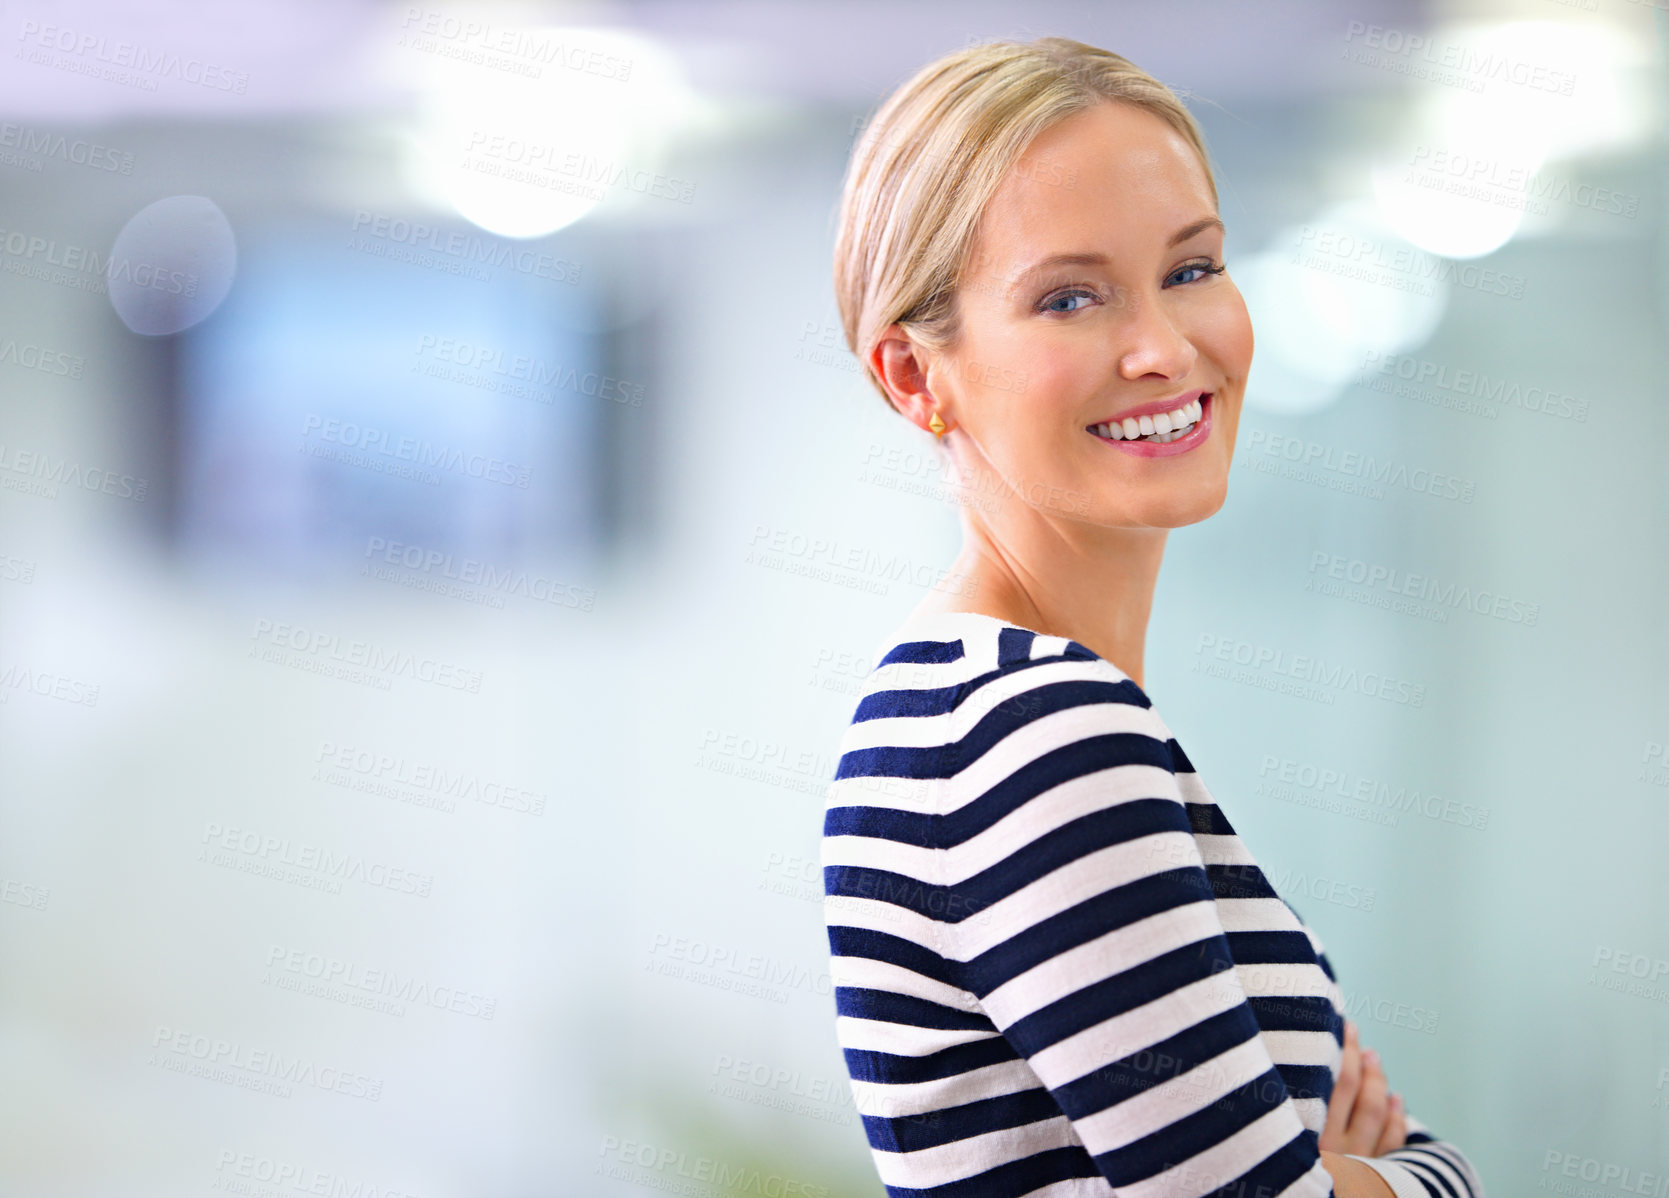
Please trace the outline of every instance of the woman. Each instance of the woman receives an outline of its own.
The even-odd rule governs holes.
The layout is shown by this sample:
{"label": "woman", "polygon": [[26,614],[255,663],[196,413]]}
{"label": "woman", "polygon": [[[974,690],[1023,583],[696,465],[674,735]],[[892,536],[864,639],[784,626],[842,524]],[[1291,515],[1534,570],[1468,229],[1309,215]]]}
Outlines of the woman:
{"label": "woman", "polygon": [[1221,507],[1254,343],[1246,307],[1224,268],[1215,183],[1197,126],[1172,92],[1120,56],[1063,38],[973,46],[926,66],[883,105],[853,150],[834,250],[837,291],[848,344],[891,407],[937,437],[961,492],[965,549],[946,577],[875,656],[829,792],[822,847],[838,1034],[876,1164],[890,1194],[1009,1195],[1480,1197],[1483,1188],[1466,1157],[1401,1108],[1372,1052],[1360,1049],[1322,943],[1269,884],[1141,688],[1145,631],[1168,529],[1206,519]]}

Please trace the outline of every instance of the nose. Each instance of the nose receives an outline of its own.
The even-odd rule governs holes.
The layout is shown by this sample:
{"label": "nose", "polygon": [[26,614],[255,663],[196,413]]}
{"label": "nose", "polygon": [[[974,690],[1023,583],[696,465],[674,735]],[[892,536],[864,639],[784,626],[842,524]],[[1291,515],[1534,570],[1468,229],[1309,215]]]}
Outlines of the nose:
{"label": "nose", "polygon": [[1131,294],[1126,300],[1128,319],[1120,325],[1121,348],[1119,366],[1122,377],[1132,380],[1148,377],[1158,377],[1173,381],[1185,378],[1194,367],[1198,353],[1192,342],[1176,324],[1166,306],[1160,298]]}

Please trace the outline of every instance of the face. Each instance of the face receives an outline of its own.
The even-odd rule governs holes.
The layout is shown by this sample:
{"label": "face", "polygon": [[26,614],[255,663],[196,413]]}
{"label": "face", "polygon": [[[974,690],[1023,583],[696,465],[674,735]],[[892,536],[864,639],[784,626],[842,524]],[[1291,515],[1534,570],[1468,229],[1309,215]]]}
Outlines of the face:
{"label": "face", "polygon": [[[989,204],[978,229],[958,301],[962,330],[949,351],[926,355],[925,385],[951,429],[946,438],[965,485],[1049,515],[1107,526],[1172,528],[1204,519],[1219,509],[1223,500],[1254,341],[1245,303],[1223,267],[1223,238],[1204,169],[1189,144],[1159,117],[1127,104],[1107,102],[1076,114],[1037,137]],[[1183,436],[1165,443],[1108,435],[1107,425],[1128,415],[1138,436],[1193,421]],[[1181,408],[1182,417],[1160,416],[1150,428],[1139,417]]]}

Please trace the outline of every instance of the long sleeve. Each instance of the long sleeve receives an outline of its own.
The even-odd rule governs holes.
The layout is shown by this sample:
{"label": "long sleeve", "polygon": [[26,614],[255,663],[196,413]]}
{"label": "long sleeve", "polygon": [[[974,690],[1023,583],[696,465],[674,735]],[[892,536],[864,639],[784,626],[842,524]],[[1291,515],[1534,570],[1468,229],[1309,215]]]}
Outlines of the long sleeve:
{"label": "long sleeve", "polygon": [[[1318,936],[1274,889],[1139,686],[1083,645],[975,613],[940,613],[912,620],[874,667],[846,734],[826,805],[822,858],[838,1040],[880,1180],[895,1198],[1086,1198],[1092,1194],[1173,1198],[1335,1198],[1318,1146],[1341,1048],[1345,999]],[[1469,1160],[1410,1116],[1407,1146],[1379,1158],[1361,1157],[1399,1198],[1484,1198]]]}
{"label": "long sleeve", "polygon": [[1397,1198],[1486,1198],[1483,1186],[1470,1162],[1455,1145],[1435,1137],[1428,1128],[1410,1113],[1405,1113],[1408,1132],[1404,1147],[1376,1157],[1348,1154],[1374,1168],[1392,1189]]}
{"label": "long sleeve", "polygon": [[[1039,1078],[1107,1182],[1127,1198],[1191,1198],[1212,1193],[1317,1198],[1334,1194],[1314,1133],[1305,1126],[1266,1045],[1242,983],[1176,774],[1170,734],[1139,687],[1104,660],[1018,663],[965,683],[956,722],[955,773],[943,788],[939,858],[942,886],[978,917],[949,922],[943,935],[957,981]],[[1292,941],[1275,932],[1253,934],[1275,948],[1254,967],[1281,971]]]}

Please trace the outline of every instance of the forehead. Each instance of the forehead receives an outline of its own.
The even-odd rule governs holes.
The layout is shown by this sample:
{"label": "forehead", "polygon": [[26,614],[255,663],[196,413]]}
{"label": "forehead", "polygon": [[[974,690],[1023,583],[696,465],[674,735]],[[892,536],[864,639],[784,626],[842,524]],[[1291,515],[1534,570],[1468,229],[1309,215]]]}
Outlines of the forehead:
{"label": "forehead", "polygon": [[1204,167],[1190,143],[1160,116],[1130,104],[1106,101],[1070,116],[1041,133],[1023,153],[987,205],[977,230],[970,265],[1006,276],[1048,253],[1082,250],[1105,253],[1114,258],[1135,260],[1165,253],[1165,243],[1180,226],[1216,212]]}

